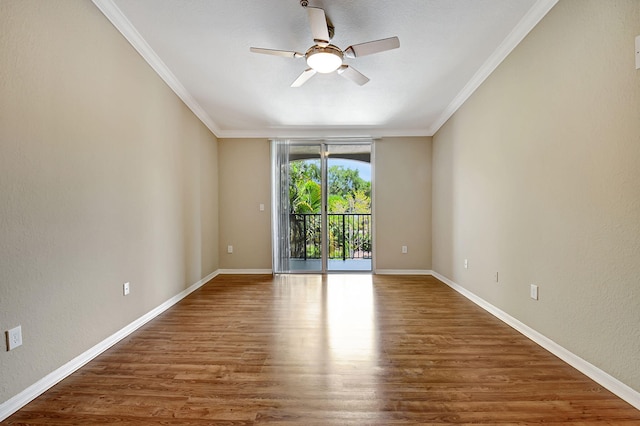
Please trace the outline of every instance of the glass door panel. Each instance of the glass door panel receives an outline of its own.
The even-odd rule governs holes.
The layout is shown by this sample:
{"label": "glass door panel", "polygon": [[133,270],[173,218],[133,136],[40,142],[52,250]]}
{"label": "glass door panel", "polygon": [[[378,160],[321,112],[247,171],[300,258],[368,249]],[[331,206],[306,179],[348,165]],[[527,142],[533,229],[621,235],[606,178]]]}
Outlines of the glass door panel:
{"label": "glass door panel", "polygon": [[327,248],[327,271],[372,271],[372,263],[371,170],[371,144],[336,143],[326,145],[326,172],[327,212],[326,216]]}
{"label": "glass door panel", "polygon": [[323,257],[324,248],[323,229],[323,191],[322,144],[308,144],[292,144],[289,149],[288,162],[289,226],[289,272],[321,272],[325,271]]}

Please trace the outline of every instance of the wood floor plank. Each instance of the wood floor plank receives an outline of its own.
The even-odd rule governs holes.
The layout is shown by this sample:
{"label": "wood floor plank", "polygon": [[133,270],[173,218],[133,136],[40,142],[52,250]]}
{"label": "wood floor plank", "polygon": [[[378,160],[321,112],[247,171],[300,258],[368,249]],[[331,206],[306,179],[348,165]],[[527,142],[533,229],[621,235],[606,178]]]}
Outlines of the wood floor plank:
{"label": "wood floor plank", "polygon": [[349,275],[311,276],[226,276],[219,276],[82,368],[3,422],[9,425],[55,425],[100,424],[143,425],[172,424],[195,425],[308,425],[511,424],[542,423],[550,425],[640,425],[640,412],[432,277]]}

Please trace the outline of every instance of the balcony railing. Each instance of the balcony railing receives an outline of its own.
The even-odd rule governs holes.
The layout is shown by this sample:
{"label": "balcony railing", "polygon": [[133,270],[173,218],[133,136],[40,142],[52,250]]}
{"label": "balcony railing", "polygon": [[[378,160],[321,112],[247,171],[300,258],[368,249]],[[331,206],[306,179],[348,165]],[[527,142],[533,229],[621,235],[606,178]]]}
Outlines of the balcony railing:
{"label": "balcony railing", "polygon": [[[332,213],[327,215],[328,235],[328,259],[371,259],[371,214],[338,214]],[[290,214],[290,257],[297,259],[321,259],[321,214]]]}

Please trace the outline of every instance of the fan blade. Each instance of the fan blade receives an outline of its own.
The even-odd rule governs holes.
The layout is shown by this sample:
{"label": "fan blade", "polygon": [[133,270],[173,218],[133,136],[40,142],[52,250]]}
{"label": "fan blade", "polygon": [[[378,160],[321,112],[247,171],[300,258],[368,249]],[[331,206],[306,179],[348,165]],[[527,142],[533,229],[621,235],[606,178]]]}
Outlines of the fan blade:
{"label": "fan blade", "polygon": [[314,40],[314,42],[321,46],[326,47],[330,41],[330,37],[328,25],[325,13],[323,9],[311,7],[307,7],[308,17],[310,22],[311,30]]}
{"label": "fan blade", "polygon": [[310,68],[306,70],[291,84],[291,87],[300,87],[316,74],[316,71],[311,68]]}
{"label": "fan blade", "polygon": [[291,51],[287,51],[271,49],[260,48],[250,47],[250,51],[254,53],[258,53],[272,55],[285,57],[296,58],[304,57],[304,54],[297,52]]}
{"label": "fan blade", "polygon": [[344,55],[349,58],[353,58],[368,55],[393,49],[401,47],[397,36],[389,38],[373,41],[363,43],[350,46],[344,50]]}
{"label": "fan blade", "polygon": [[361,73],[353,68],[346,65],[342,65],[337,71],[339,74],[361,86],[367,83],[369,79]]}

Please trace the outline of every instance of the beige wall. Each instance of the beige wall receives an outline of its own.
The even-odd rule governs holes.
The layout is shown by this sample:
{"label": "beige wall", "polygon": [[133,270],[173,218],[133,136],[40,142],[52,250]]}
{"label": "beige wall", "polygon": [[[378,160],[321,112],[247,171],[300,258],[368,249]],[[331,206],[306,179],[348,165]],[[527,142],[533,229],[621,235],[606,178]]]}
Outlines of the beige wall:
{"label": "beige wall", "polygon": [[[0,351],[0,404],[218,268],[217,165],[217,140],[181,102],[90,1],[15,1],[0,1],[0,287],[0,331],[22,324],[24,345],[10,352]],[[131,294],[124,298],[121,287],[125,281],[131,282]]]}
{"label": "beige wall", "polygon": [[[385,138],[375,142],[375,181],[376,263],[378,269],[397,270],[431,270],[431,137],[418,138]],[[219,139],[220,223],[219,249],[221,269],[271,269],[270,194],[270,145],[267,139]],[[234,254],[227,254],[227,245],[234,245]],[[401,245],[408,245],[408,254],[401,254]],[[265,204],[265,212],[259,212],[259,203]]]}
{"label": "beige wall", "polygon": [[[374,188],[375,194],[374,204],[375,236],[375,256],[376,270],[404,270],[425,271],[431,269],[431,164],[432,142],[431,137],[422,137],[408,138],[384,138],[375,142]],[[402,255],[401,248],[405,244],[409,251]]]}
{"label": "beige wall", "polygon": [[[562,0],[434,137],[433,232],[433,269],[454,281],[640,392],[640,243],[640,72],[634,68],[634,37],[640,34],[640,3],[636,0],[605,2],[598,0]],[[540,286],[540,301],[529,299],[529,284]],[[464,258],[469,259],[469,269],[463,269]],[[499,284],[492,278],[499,271]]]}
{"label": "beige wall", "polygon": [[[271,242],[270,144],[267,139],[220,139],[218,150],[219,154],[220,210],[220,231],[219,248],[221,269],[272,269]],[[233,254],[227,253],[227,245],[233,245]],[[265,211],[258,210],[260,203],[265,205]]]}

